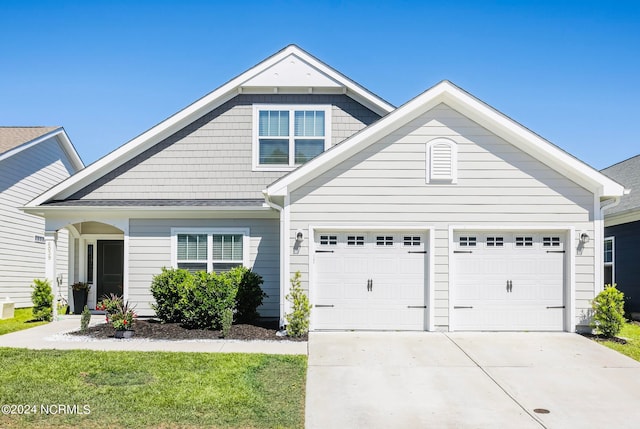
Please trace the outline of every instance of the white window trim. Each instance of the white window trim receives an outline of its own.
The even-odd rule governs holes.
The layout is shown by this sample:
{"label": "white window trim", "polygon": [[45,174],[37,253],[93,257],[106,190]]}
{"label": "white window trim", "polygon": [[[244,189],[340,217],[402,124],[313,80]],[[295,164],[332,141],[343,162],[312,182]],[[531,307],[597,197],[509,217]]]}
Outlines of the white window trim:
{"label": "white window trim", "polygon": [[[426,172],[426,183],[435,184],[456,184],[458,177],[458,167],[457,144],[452,140],[445,138],[437,138],[430,141],[426,144],[426,164],[425,168]],[[432,178],[432,150],[435,145],[449,145],[451,152],[451,177],[444,179],[436,179]]]}
{"label": "white window trim", "polygon": [[332,131],[331,117],[332,105],[301,104],[253,104],[252,135],[252,171],[291,171],[303,164],[295,164],[295,151],[292,146],[295,139],[294,132],[294,120],[293,115],[290,116],[289,127],[290,152],[289,153],[289,165],[259,165],[259,111],[264,110],[287,110],[291,112],[298,110],[310,111],[313,110],[325,112],[325,134],[324,138],[325,142],[324,151],[328,150],[331,146],[331,129]]}
{"label": "white window trim", "polygon": [[[606,267],[610,266],[611,268],[611,285],[616,284],[615,279],[615,236],[611,236],[609,237],[605,237],[604,240],[602,250],[603,248],[603,265]],[[604,251],[605,247],[604,245],[607,241],[611,241],[612,245],[612,251],[611,262],[604,262]]]}
{"label": "white window trim", "polygon": [[213,256],[213,235],[243,235],[243,246],[242,265],[247,268],[251,268],[249,263],[250,253],[250,228],[221,228],[175,227],[171,229],[171,266],[178,269],[177,250],[177,238],[178,234],[207,234],[207,272],[212,272],[214,263]]}

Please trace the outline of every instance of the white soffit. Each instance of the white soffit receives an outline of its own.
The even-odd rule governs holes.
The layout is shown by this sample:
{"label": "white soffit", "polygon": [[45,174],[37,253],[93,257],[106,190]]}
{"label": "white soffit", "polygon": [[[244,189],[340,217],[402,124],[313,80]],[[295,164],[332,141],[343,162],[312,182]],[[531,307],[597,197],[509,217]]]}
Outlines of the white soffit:
{"label": "white soffit", "polygon": [[293,53],[272,66],[253,77],[242,84],[242,88],[261,87],[280,87],[337,88],[343,88],[343,85],[311,65]]}

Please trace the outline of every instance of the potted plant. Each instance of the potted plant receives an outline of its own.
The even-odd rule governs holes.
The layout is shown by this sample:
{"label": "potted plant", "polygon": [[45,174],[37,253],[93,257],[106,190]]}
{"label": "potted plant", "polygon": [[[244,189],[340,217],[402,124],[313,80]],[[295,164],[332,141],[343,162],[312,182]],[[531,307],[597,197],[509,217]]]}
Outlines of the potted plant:
{"label": "potted plant", "polygon": [[84,308],[87,304],[88,293],[90,288],[89,284],[85,282],[77,282],[71,285],[73,293],[74,305],[74,314],[78,315],[81,314]]}
{"label": "potted plant", "polygon": [[110,324],[115,330],[115,338],[131,338],[134,334],[134,326],[137,316],[135,312],[135,306],[132,306],[120,296],[113,294],[104,298],[97,307],[98,310],[102,310],[106,312],[106,322]]}

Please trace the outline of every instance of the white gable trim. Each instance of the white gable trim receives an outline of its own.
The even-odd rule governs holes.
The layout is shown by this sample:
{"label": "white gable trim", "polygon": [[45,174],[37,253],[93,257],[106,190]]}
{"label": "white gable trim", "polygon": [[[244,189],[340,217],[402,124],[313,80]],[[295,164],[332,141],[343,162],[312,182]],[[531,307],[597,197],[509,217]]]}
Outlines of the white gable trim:
{"label": "white gable trim", "polygon": [[[97,161],[77,174],[51,189],[29,203],[29,207],[36,206],[52,199],[65,199],[115,168],[140,154],[237,95],[241,93],[252,93],[260,88],[245,87],[246,82],[250,83],[279,63],[292,56],[304,63],[317,73],[311,83],[319,83],[322,76],[341,85],[337,87],[335,83],[328,87],[289,88],[286,92],[315,93],[326,91],[344,93],[382,116],[393,110],[393,106],[296,46],[290,45],[220,87]],[[278,86],[270,91],[278,92]]]}
{"label": "white gable trim", "polygon": [[12,149],[0,154],[0,161],[1,161],[15,155],[36,145],[52,138],[56,138],[60,146],[66,155],[74,170],[76,172],[84,168],[84,164],[74,147],[64,129],[65,128],[60,127],[35,139],[34,139]]}
{"label": "white gable trim", "polygon": [[269,186],[266,191],[270,196],[282,196],[357,153],[403,125],[418,117],[441,103],[447,105],[570,179],[600,196],[611,196],[622,195],[624,190],[622,186],[534,133],[446,80],[436,85],[392,112],[382,119],[302,166]]}

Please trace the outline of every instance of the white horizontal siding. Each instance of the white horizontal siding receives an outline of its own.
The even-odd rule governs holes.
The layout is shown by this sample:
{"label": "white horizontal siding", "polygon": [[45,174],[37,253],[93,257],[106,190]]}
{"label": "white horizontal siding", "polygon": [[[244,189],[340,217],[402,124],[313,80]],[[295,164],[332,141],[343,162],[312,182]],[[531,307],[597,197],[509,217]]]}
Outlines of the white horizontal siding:
{"label": "white horizontal siding", "polygon": [[[586,231],[593,237],[593,194],[446,106],[440,105],[292,193],[291,220],[292,237],[297,229],[306,230],[312,224],[362,225],[368,223],[427,224],[435,228],[434,274],[435,328],[448,328],[449,292],[449,225],[528,226],[563,225]],[[425,183],[426,142],[438,137],[446,137],[456,142],[458,153],[458,184],[442,185]],[[576,289],[577,321],[589,309],[594,290],[593,241],[576,258]],[[308,249],[305,241],[300,252],[291,256],[291,271],[301,270],[307,288],[308,268]]]}
{"label": "white horizontal siding", "polygon": [[[31,286],[35,278],[45,278],[44,244],[35,242],[35,235],[44,236],[44,220],[39,217],[27,214],[18,209],[51,187],[70,176],[73,169],[55,137],[38,144],[0,162],[0,300],[7,296],[15,302],[17,307],[31,306]],[[58,273],[63,275],[65,284],[67,280],[67,259],[68,245],[66,231],[61,233],[58,245],[57,263]]]}
{"label": "white horizontal siding", "polygon": [[150,292],[150,287],[153,276],[161,272],[161,267],[171,267],[171,228],[199,227],[206,228],[226,228],[233,227],[250,229],[251,243],[249,264],[253,271],[262,276],[264,281],[263,290],[269,295],[258,310],[263,317],[279,317],[279,224],[277,220],[271,219],[154,219],[132,219],[130,223],[129,242],[129,264],[128,295],[131,302],[135,303],[140,314],[147,315],[153,314],[151,307],[153,298]]}
{"label": "white horizontal siding", "polygon": [[104,199],[211,199],[262,198],[262,191],[266,186],[282,176],[285,172],[252,171],[252,103],[289,104],[332,104],[331,133],[334,145],[376,120],[378,116],[345,95],[322,96],[318,95],[240,95],[180,131],[76,194],[71,198]]}

